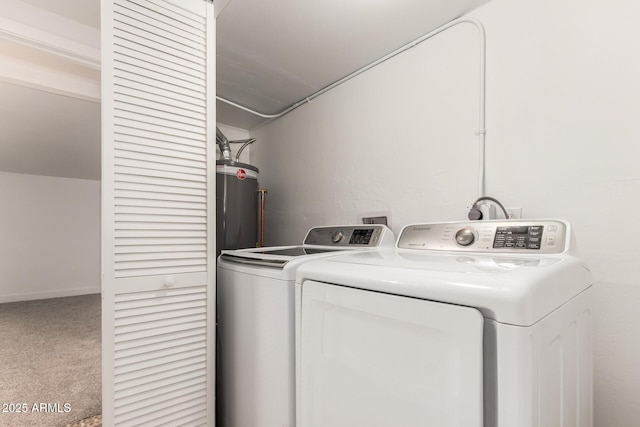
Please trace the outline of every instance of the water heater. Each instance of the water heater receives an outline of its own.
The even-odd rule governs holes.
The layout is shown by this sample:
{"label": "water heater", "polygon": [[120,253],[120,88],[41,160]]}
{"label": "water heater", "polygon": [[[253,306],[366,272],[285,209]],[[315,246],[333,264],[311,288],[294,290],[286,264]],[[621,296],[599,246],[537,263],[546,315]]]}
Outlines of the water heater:
{"label": "water heater", "polygon": [[224,249],[234,249],[255,247],[258,240],[257,230],[258,220],[258,169],[254,166],[229,160],[217,160],[216,165],[216,200],[217,216],[216,220],[217,226],[217,255]]}

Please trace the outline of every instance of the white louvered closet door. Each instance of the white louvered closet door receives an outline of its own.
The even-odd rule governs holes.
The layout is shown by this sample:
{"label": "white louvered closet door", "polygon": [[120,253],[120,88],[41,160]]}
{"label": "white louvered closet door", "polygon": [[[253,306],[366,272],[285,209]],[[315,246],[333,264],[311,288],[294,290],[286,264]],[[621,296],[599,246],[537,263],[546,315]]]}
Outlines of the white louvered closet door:
{"label": "white louvered closet door", "polygon": [[204,0],[102,0],[102,169],[103,426],[214,426],[215,287],[215,21],[212,2]]}

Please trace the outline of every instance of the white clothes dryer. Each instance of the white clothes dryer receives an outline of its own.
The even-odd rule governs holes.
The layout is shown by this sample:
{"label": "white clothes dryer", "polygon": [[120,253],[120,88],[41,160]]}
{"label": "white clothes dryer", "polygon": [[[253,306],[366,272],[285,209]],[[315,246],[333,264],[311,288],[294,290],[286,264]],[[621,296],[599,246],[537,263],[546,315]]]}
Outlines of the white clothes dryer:
{"label": "white clothes dryer", "polygon": [[591,273],[574,254],[569,223],[555,220],[412,224],[403,229],[394,250],[339,255],[303,264],[298,270],[296,282],[296,339],[297,427],[551,427],[592,427]]}
{"label": "white clothes dryer", "polygon": [[369,251],[384,247],[393,248],[395,244],[393,233],[384,224],[317,227],[310,229],[301,245],[223,251],[217,262],[218,366],[217,420],[222,427],[291,427],[295,425],[294,291],[295,275],[298,268],[306,262],[346,251]]}

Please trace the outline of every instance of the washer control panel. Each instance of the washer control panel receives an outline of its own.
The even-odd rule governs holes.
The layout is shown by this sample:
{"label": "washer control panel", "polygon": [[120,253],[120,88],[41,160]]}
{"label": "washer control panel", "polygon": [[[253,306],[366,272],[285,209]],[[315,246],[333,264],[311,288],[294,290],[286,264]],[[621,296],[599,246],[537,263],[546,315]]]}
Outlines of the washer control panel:
{"label": "washer control panel", "polygon": [[370,224],[366,225],[342,226],[315,227],[308,231],[303,244],[308,245],[348,247],[377,247],[390,238],[393,240],[391,231],[384,225]]}
{"label": "washer control panel", "polygon": [[557,220],[521,220],[497,221],[488,221],[418,224],[408,225],[402,230],[397,243],[397,248],[411,249],[461,251],[466,251],[496,253],[560,253],[564,251],[569,240],[567,223]]}

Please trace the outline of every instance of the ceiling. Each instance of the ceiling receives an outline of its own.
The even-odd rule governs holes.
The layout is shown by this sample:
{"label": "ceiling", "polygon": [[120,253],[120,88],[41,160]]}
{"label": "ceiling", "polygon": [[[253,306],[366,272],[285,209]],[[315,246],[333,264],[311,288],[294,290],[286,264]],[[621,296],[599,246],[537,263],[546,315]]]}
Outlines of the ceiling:
{"label": "ceiling", "polygon": [[[277,113],[345,76],[442,25],[488,2],[487,0],[231,0],[217,19],[217,95],[263,113],[272,114]],[[264,120],[218,102],[217,117],[220,122],[249,130]]]}
{"label": "ceiling", "polygon": [[[490,0],[220,0],[215,2],[219,16],[217,20],[217,95],[263,113],[274,114],[422,35],[484,4]],[[77,96],[68,91],[52,90],[0,76],[0,138],[0,170],[23,173],[91,179],[100,179],[100,115],[99,100],[85,95],[92,90]],[[40,21],[30,23],[54,33],[69,31],[64,22],[71,22],[82,31],[98,31],[100,27],[100,0],[9,0],[21,7],[4,9],[14,11],[13,19],[28,21],[33,12],[42,11]],[[218,101],[217,106],[218,122],[245,129],[251,129],[265,120]],[[63,21],[41,18],[53,13]],[[81,75],[83,79],[93,75],[89,72]],[[57,21],[59,29],[50,28]],[[99,80],[99,71],[93,78]]]}

